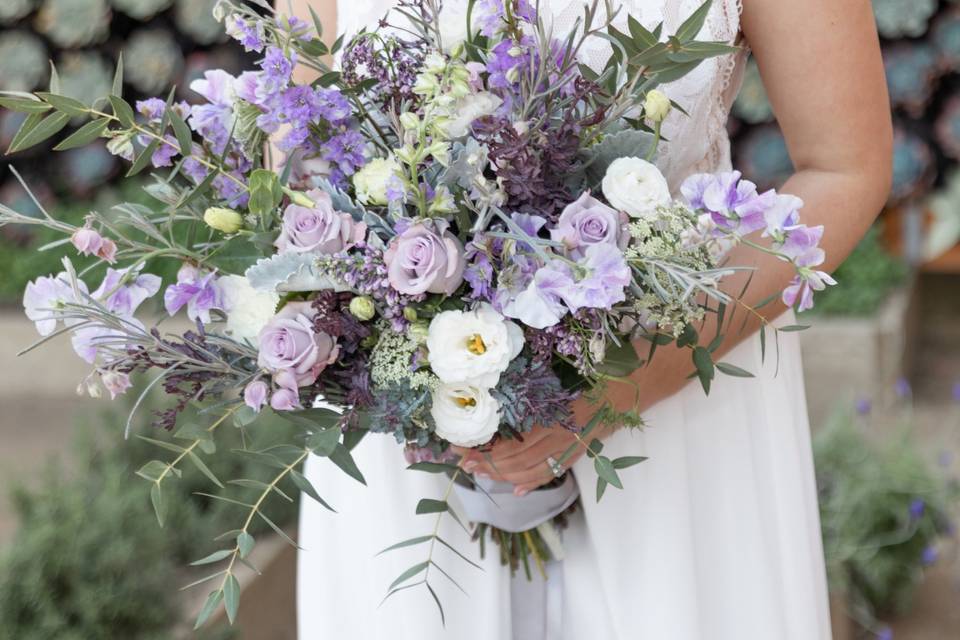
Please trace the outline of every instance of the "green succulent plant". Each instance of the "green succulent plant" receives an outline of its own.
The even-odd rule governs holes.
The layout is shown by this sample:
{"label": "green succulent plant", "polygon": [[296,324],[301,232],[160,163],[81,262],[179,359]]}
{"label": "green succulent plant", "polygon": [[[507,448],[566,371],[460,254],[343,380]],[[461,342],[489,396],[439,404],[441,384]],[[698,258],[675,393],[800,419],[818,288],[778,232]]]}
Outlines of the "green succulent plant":
{"label": "green succulent plant", "polygon": [[125,70],[125,79],[140,92],[152,95],[163,92],[174,83],[183,66],[182,50],[170,32],[157,28],[138,30],[131,35],[124,48]]}
{"label": "green succulent plant", "polygon": [[171,6],[173,0],[109,0],[114,8],[139,21],[144,21],[149,19],[158,13],[167,9]]}
{"label": "green succulent plant", "polygon": [[61,92],[65,95],[76,99],[88,105],[92,105],[95,100],[110,93],[113,71],[112,66],[99,54],[92,52],[65,52],[56,66],[61,84]]}
{"label": "green succulent plant", "polygon": [[193,39],[197,43],[208,45],[225,40],[225,32],[222,24],[213,17],[213,9],[218,0],[177,0],[175,19],[178,29]]}
{"label": "green succulent plant", "polygon": [[897,38],[905,36],[914,37],[922,36],[927,31],[930,18],[935,14],[938,8],[938,0],[873,0],[873,6],[878,28],[882,35],[887,38]]}
{"label": "green succulent plant", "polygon": [[35,20],[36,30],[45,35],[56,45],[63,48],[73,48],[87,46],[101,42],[108,36],[111,19],[111,11],[105,0],[44,0]]}
{"label": "green succulent plant", "polygon": [[41,85],[47,77],[48,73],[47,51],[42,41],[37,37],[29,32],[17,30],[0,33],[0,89],[11,91],[31,91]]}
{"label": "green succulent plant", "polygon": [[35,8],[35,0],[3,0],[0,4],[0,24],[10,24],[20,19],[30,13]]}
{"label": "green succulent plant", "polygon": [[770,122],[774,119],[773,109],[760,76],[759,69],[755,61],[751,58],[746,67],[743,85],[733,108],[734,114],[746,123],[753,124],[758,124]]}

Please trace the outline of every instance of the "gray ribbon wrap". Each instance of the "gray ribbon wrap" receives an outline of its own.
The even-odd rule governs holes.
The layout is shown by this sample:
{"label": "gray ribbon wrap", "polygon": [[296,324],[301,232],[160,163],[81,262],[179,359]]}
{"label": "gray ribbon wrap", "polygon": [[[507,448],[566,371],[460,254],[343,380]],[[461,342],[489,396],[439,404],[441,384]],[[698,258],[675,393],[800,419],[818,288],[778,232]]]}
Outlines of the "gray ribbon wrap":
{"label": "gray ribbon wrap", "polygon": [[557,487],[533,491],[521,498],[513,494],[514,485],[476,477],[476,482],[483,491],[456,484],[454,489],[467,519],[473,522],[485,523],[510,533],[518,533],[533,529],[543,523],[551,520],[569,507],[579,497],[579,489],[572,473],[567,473],[564,482]]}

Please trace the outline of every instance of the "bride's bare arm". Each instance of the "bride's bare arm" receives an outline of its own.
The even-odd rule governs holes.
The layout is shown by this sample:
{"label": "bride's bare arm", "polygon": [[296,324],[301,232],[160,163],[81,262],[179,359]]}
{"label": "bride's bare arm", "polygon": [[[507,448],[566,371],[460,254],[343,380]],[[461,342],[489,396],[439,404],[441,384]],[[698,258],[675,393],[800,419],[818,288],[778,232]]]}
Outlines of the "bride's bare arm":
{"label": "bride's bare arm", "polygon": [[[324,30],[322,38],[326,44],[332,45],[337,36],[337,0],[281,0],[276,6],[283,12],[288,5],[293,15],[307,21],[308,25],[312,23],[311,9],[319,17]],[[294,70],[294,80],[299,83],[305,83],[313,81],[318,76],[314,70],[301,66]]]}
{"label": "bride's bare arm", "polygon": [[[892,131],[889,104],[877,33],[869,0],[744,0],[743,31],[759,66],[796,170],[781,191],[799,196],[806,202],[801,216],[807,225],[826,225],[823,247],[829,257],[825,269],[834,270],[855,246],[886,201],[891,179]],[[652,365],[636,374],[635,381],[642,385],[642,410],[682,389],[692,368],[688,351],[660,352]],[[794,273],[791,266],[745,249],[732,256],[731,263],[760,267],[743,302],[754,305],[783,289]],[[760,318],[754,318],[743,335],[729,334],[719,356],[759,329]],[[634,393],[619,388],[613,397],[621,407],[632,402]],[[770,305],[761,312],[771,322],[786,310],[782,305]],[[746,277],[731,280],[725,288],[736,296]],[[713,335],[709,326],[704,335]]]}
{"label": "bride's bare arm", "polygon": [[[829,257],[824,269],[833,270],[848,255],[883,206],[890,186],[892,138],[888,96],[870,0],[744,0],[743,30],[757,60],[778,119],[783,130],[796,171],[781,191],[799,196],[804,200],[803,221],[810,225],[826,224],[823,246]],[[693,369],[689,350],[661,349],[651,365],[637,372],[632,381],[641,389],[639,410],[644,410],[684,388]],[[510,459],[506,479],[529,490],[550,479],[543,451],[563,451],[568,440],[562,430],[550,429],[551,434],[534,434],[529,447],[510,445],[501,454]],[[794,274],[792,266],[745,249],[732,256],[731,263],[759,267],[743,302],[754,306],[785,287]],[[635,386],[619,385],[610,389],[609,398],[620,410],[635,407]],[[718,357],[755,333],[761,322],[756,317],[743,333],[729,332]],[[761,310],[767,321],[774,321],[786,308],[772,304]],[[738,294],[746,278],[731,279],[725,287],[732,296]],[[594,409],[584,404],[578,408],[578,417],[585,421]],[[715,327],[706,326],[704,336],[714,336]],[[479,469],[490,473],[490,469],[478,462]],[[557,439],[553,445],[544,439]]]}

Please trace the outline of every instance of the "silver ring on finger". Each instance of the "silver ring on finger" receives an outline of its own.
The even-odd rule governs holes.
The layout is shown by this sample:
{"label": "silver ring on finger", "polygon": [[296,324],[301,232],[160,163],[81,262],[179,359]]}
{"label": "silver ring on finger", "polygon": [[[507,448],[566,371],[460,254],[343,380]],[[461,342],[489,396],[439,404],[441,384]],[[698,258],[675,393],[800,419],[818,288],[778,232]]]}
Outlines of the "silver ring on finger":
{"label": "silver ring on finger", "polygon": [[551,456],[546,459],[546,463],[550,469],[555,478],[560,478],[564,475],[565,471],[563,467],[556,459]]}

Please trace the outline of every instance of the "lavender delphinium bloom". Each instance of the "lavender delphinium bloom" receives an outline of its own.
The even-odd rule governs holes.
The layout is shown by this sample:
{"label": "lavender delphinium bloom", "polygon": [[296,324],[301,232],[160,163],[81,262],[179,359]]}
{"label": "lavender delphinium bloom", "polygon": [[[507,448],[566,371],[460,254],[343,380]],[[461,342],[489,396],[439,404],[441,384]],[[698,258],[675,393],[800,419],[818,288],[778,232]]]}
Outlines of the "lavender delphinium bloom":
{"label": "lavender delphinium bloom", "polygon": [[[23,304],[26,316],[35,324],[36,329],[41,336],[48,336],[55,332],[59,323],[63,319],[64,305],[83,301],[77,299],[76,293],[66,273],[61,273],[55,276],[38,278],[27,285],[23,299]],[[81,281],[76,281],[81,295],[87,294],[87,286]]]}
{"label": "lavender delphinium bloom", "polygon": [[463,274],[465,267],[463,244],[448,230],[448,224],[442,220],[429,220],[411,225],[393,239],[384,254],[384,260],[387,266],[389,283],[398,292],[409,295],[432,293],[450,295],[463,283]]}
{"label": "lavender delphinium bloom", "polygon": [[232,38],[240,43],[247,52],[262,52],[266,45],[265,40],[265,31],[263,23],[258,20],[252,22],[248,22],[242,17],[236,14],[227,18],[225,22],[225,32]]}
{"label": "lavender delphinium bloom", "polygon": [[481,34],[487,37],[493,37],[507,26],[505,1],[514,2],[512,8],[514,17],[523,22],[531,24],[537,20],[536,10],[529,0],[520,0],[516,2],[512,0],[480,0],[476,5],[475,9],[479,18],[478,22]]}
{"label": "lavender delphinium bloom", "polygon": [[194,266],[186,264],[178,272],[177,283],[169,286],[165,292],[164,297],[165,308],[171,317],[186,305],[188,318],[195,322],[199,321],[205,324],[211,323],[211,310],[225,311],[225,305],[223,293],[217,282],[217,278],[214,272],[203,273]]}
{"label": "lavender delphinium bloom", "polygon": [[310,253],[333,254],[346,250],[364,239],[367,231],[366,224],[354,221],[352,215],[334,210],[331,196],[326,192],[315,190],[307,194],[315,203],[311,208],[292,204],[284,210],[281,234],[274,243],[280,253]]}
{"label": "lavender delphinium bloom", "polygon": [[581,258],[588,246],[596,244],[607,244],[617,247],[621,250],[625,249],[629,240],[627,229],[628,217],[592,197],[589,192],[585,192],[579,199],[564,209],[555,227],[550,231],[552,239],[563,243],[573,258]]}
{"label": "lavender delphinium bloom", "polygon": [[316,331],[313,325],[317,310],[308,302],[294,302],[287,304],[264,328],[259,335],[259,365],[274,374],[274,380],[280,387],[294,391],[301,387],[313,384],[324,369],[335,361],[339,353],[338,345],[330,335]]}

